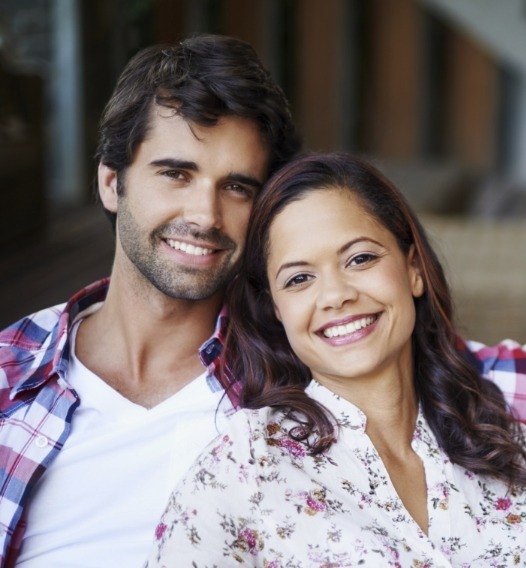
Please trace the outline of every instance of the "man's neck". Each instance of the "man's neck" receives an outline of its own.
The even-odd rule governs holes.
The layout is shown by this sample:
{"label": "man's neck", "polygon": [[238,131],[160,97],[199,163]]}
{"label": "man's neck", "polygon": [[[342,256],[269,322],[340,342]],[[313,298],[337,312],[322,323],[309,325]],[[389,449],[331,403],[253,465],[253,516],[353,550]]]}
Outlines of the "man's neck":
{"label": "man's neck", "polygon": [[76,354],[83,364],[128,399],[146,407],[153,407],[175,393],[205,370],[198,356],[199,347],[213,332],[218,312],[223,298],[220,294],[201,301],[178,300],[169,298],[157,290],[135,285],[126,279],[120,278],[118,272],[113,274],[106,300],[101,308],[82,322],[77,335]]}

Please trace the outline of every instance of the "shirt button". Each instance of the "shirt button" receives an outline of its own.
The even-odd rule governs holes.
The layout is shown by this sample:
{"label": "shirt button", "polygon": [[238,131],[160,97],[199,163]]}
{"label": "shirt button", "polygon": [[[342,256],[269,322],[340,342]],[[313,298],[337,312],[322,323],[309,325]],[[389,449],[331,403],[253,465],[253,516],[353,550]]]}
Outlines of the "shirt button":
{"label": "shirt button", "polygon": [[48,444],[48,440],[46,436],[40,435],[35,440],[35,445],[40,448],[43,448],[47,446]]}

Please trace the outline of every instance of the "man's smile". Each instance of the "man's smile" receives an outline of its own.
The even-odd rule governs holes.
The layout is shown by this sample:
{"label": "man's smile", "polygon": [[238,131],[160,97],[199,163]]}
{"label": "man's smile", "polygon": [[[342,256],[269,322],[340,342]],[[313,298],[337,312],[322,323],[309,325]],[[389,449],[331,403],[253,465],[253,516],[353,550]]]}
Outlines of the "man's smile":
{"label": "man's smile", "polygon": [[210,255],[216,251],[211,248],[195,245],[181,241],[177,240],[170,239],[166,239],[167,244],[172,248],[183,252],[189,255],[202,256]]}

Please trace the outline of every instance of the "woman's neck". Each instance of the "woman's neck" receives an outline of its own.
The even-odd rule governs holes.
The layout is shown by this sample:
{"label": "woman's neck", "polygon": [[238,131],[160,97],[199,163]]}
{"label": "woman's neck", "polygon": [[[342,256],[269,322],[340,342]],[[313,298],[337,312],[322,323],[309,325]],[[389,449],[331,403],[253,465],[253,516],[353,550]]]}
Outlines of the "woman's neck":
{"label": "woman's neck", "polygon": [[318,376],[314,374],[315,379],[335,393],[355,405],[365,414],[367,421],[366,432],[381,455],[385,452],[401,457],[411,451],[411,444],[418,412],[418,404],[414,388],[412,367],[410,363],[389,370],[376,377],[360,377],[340,378]]}

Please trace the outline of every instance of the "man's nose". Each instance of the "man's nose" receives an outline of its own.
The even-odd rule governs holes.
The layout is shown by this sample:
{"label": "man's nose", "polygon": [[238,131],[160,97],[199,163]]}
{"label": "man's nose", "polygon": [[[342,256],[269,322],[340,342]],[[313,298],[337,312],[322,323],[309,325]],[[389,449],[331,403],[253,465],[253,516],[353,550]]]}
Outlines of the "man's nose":
{"label": "man's nose", "polygon": [[185,217],[186,222],[199,228],[205,230],[213,228],[220,228],[222,224],[221,206],[220,197],[215,187],[208,183],[203,183],[199,185],[192,187],[188,193],[186,201],[184,205]]}

